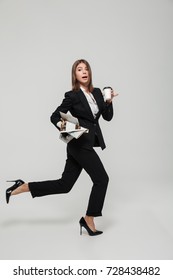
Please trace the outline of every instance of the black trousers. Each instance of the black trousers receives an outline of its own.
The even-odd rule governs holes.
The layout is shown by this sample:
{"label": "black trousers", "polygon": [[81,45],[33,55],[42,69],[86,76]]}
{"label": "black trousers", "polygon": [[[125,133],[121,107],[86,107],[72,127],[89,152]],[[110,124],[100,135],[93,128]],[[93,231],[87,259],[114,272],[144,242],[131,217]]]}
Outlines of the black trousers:
{"label": "black trousers", "polygon": [[86,213],[86,215],[91,216],[102,216],[102,210],[106,193],[109,178],[99,157],[93,148],[91,149],[86,149],[69,143],[67,146],[67,158],[64,170],[61,178],[57,180],[44,181],[40,182],[30,182],[29,187],[32,197],[37,197],[54,194],[68,193],[72,188],[79,176],[83,168],[87,173],[88,173],[93,183],[93,184]]}

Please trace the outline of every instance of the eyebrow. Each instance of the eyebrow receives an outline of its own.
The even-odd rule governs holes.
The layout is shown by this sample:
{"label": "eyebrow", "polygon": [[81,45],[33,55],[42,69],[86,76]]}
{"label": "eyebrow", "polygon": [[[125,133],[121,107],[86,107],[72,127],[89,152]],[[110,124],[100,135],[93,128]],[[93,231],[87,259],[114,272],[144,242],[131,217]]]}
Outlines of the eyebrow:
{"label": "eyebrow", "polygon": [[[77,69],[82,69],[84,67],[80,66],[77,66],[76,70]],[[86,69],[88,69],[87,65],[85,68]]]}

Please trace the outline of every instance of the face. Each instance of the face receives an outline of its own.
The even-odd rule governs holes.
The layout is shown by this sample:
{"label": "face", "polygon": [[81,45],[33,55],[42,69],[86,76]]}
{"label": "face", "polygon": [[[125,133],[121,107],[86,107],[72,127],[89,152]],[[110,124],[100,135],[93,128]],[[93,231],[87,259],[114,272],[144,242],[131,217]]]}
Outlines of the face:
{"label": "face", "polygon": [[83,63],[80,63],[76,68],[76,73],[75,71],[76,77],[76,78],[81,86],[83,85],[84,86],[88,86],[89,82],[90,82],[90,78],[89,73],[87,66]]}

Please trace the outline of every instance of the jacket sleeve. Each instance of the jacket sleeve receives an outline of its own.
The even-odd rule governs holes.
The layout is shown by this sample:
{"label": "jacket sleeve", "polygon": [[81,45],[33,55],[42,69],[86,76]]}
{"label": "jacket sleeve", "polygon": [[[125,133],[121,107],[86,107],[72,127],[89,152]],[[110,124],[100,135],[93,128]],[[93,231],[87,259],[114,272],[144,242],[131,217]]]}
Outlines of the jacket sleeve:
{"label": "jacket sleeve", "polygon": [[113,115],[113,106],[112,102],[110,103],[106,103],[105,101],[104,108],[104,109],[102,113],[102,116],[104,120],[109,121],[112,119]]}
{"label": "jacket sleeve", "polygon": [[58,125],[57,124],[61,119],[60,112],[67,113],[70,109],[72,105],[72,101],[69,95],[69,92],[65,93],[65,96],[60,106],[57,107],[57,108],[52,114],[50,118],[51,122],[55,125],[55,127],[59,129]]}

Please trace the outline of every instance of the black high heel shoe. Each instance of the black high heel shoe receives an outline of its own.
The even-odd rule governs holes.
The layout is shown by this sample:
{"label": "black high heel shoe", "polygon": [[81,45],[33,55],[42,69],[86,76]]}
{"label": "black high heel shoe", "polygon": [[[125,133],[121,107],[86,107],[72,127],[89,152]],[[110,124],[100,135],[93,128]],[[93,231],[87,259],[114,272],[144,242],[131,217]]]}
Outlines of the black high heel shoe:
{"label": "black high heel shoe", "polygon": [[6,181],[9,182],[15,182],[15,184],[11,187],[6,190],[6,202],[9,203],[9,201],[12,191],[13,191],[21,185],[25,183],[23,180],[19,179],[18,180]]}
{"label": "black high heel shoe", "polygon": [[80,235],[82,235],[82,227],[84,227],[87,231],[90,236],[94,236],[102,234],[104,232],[100,231],[96,230],[97,231],[92,231],[87,224],[84,218],[82,217],[79,222],[80,226]]}

